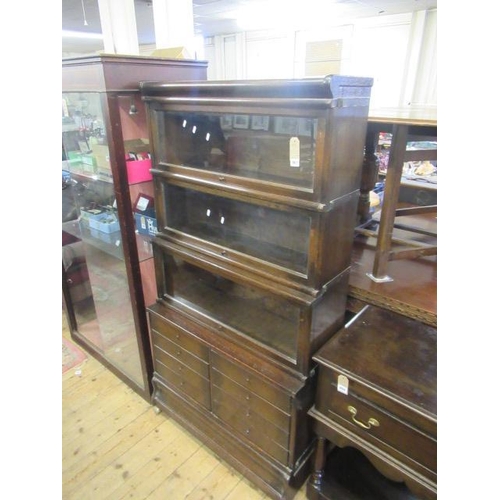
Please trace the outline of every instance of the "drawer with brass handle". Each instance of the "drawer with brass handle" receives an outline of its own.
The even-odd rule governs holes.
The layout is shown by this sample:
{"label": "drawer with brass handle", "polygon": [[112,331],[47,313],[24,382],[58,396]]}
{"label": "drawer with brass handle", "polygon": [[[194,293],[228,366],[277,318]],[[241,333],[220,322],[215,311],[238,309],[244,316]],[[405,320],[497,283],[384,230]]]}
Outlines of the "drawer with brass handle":
{"label": "drawer with brass handle", "polygon": [[326,405],[318,403],[315,407],[333,421],[340,422],[347,428],[369,442],[373,443],[382,448],[394,450],[431,470],[437,470],[437,442],[435,437],[426,433],[367,401],[360,398],[352,392],[347,396],[340,393],[335,390],[331,392]]}

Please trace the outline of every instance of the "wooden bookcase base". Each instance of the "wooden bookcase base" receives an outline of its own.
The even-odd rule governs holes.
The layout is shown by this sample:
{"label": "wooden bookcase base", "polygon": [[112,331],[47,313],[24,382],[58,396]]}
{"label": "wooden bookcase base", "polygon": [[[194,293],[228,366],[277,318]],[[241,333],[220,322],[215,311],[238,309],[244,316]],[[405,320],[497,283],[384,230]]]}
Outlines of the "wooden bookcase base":
{"label": "wooden bookcase base", "polygon": [[161,380],[156,375],[153,379],[154,392],[153,397],[153,404],[172,418],[208,447],[220,458],[226,462],[272,498],[287,500],[293,499],[297,492],[304,483],[311,472],[313,449],[312,445],[304,455],[297,468],[293,470],[282,465],[267,459],[255,449],[240,440],[219,422],[214,415],[180,397]]}

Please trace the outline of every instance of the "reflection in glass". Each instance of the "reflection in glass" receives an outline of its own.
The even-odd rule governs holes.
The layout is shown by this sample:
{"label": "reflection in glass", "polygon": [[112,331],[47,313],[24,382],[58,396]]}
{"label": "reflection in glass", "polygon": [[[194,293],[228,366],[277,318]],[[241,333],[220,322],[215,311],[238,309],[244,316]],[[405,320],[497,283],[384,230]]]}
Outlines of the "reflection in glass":
{"label": "reflection in glass", "polygon": [[289,212],[225,198],[172,185],[164,185],[166,204],[167,227],[177,230],[202,239],[249,255],[298,272],[306,273],[308,260],[309,236],[311,229],[311,217],[299,211]]}
{"label": "reflection in glass", "polygon": [[[312,188],[315,157],[315,150],[318,120],[314,118],[254,115],[204,113],[188,113],[158,112],[159,118],[158,142],[159,146],[158,157],[159,162],[171,165],[192,167],[306,188]],[[290,144],[293,138],[294,145]]]}
{"label": "reflection in glass", "polygon": [[246,285],[240,284],[218,275],[211,273],[168,254],[165,260],[165,272],[168,277],[169,284],[167,293],[174,299],[250,337],[271,347],[288,356],[295,358],[296,354],[296,344],[300,321],[300,308],[276,295],[272,295]]}
{"label": "reflection in glass", "polygon": [[62,129],[63,175],[66,180],[63,184],[62,249],[63,268],[71,299],[70,306],[75,314],[78,335],[113,365],[144,389],[144,384],[124,258],[121,233],[115,206],[115,196],[112,173],[109,164],[109,152],[106,140],[100,93],[63,93]]}

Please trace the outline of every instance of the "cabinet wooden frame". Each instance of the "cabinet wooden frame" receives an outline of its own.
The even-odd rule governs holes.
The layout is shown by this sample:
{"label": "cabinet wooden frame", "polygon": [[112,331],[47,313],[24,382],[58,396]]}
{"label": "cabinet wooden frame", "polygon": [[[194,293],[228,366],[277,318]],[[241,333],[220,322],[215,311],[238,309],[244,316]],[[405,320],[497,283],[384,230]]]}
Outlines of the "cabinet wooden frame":
{"label": "cabinet wooden frame", "polygon": [[[354,78],[331,75],[326,78],[283,81],[230,81],[219,84],[208,82],[204,85],[145,82],[141,84],[142,95],[149,109],[150,122],[155,168],[212,185],[223,185],[225,189],[258,193],[263,197],[268,193],[318,204],[322,209],[338,197],[359,189],[372,78]],[[317,126],[312,185],[306,188],[278,182],[266,182],[258,179],[214,171],[210,169],[201,169],[167,160],[160,149],[165,133],[161,128],[162,114],[167,112],[245,115],[253,116],[306,118],[317,121]]]}
{"label": "cabinet wooden frame", "polygon": [[[230,262],[237,268],[255,273],[264,278],[272,275],[275,282],[314,296],[322,293],[322,289],[329,281],[350,266],[352,244],[354,235],[355,213],[359,196],[358,190],[338,198],[330,205],[328,211],[319,211],[311,208],[305,209],[279,197],[259,198],[204,185],[192,180],[187,181],[172,177],[167,173],[154,171],[155,177],[155,196],[159,232],[158,237],[174,242],[189,249],[201,250],[224,262]],[[247,207],[280,216],[281,225],[276,228],[271,220],[268,227],[262,225],[267,223],[262,216],[260,231],[267,228],[267,237],[270,241],[276,231],[285,232],[288,243],[298,240],[297,246],[301,246],[303,263],[294,267],[283,262],[272,261],[260,247],[262,240],[255,239],[254,253],[233,247],[229,238],[225,241],[205,239],[185,228],[176,227],[169,219],[168,214],[174,202],[168,199],[167,191],[172,189],[174,185],[181,191],[202,195],[221,200],[230,200],[234,206]],[[303,219],[305,228],[298,233],[292,223]],[[243,221],[240,225],[242,234],[245,230]],[[172,209],[177,212],[183,208],[177,206]],[[256,218],[251,218],[254,225]]]}
{"label": "cabinet wooden frame", "polygon": [[[169,345],[154,345],[153,401],[274,498],[291,499],[309,474],[314,440],[307,414],[313,403],[316,377],[313,355],[342,326],[345,316],[351,252],[358,201],[363,151],[372,79],[331,75],[321,79],[201,82],[143,82],[140,89],[148,111],[158,229],[153,245],[158,302],[148,309],[152,329],[179,328],[199,343],[186,357],[186,381],[177,373],[185,371]],[[209,220],[201,231],[192,221],[200,221],[204,210],[210,217],[212,203],[225,210],[218,215],[221,226],[235,230],[234,245],[227,233],[209,233]],[[251,381],[254,376],[275,395],[271,402]],[[250,405],[248,414],[238,413],[248,399],[259,401],[258,411]],[[269,440],[251,434],[265,421]],[[209,350],[201,361],[190,357],[202,344]],[[199,391],[204,387],[211,393],[207,400]],[[239,375],[249,373],[248,387]],[[280,405],[284,396],[287,400],[286,408]],[[204,375],[208,363],[209,378]],[[262,251],[261,244],[270,244]]]}

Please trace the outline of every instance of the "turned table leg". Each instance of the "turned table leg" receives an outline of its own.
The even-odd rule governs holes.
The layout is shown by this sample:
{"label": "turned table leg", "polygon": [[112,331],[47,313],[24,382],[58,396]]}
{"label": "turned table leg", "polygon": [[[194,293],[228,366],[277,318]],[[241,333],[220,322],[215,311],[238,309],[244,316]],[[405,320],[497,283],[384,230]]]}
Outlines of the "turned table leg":
{"label": "turned table leg", "polygon": [[315,488],[320,489],[322,484],[324,473],[324,469],[326,457],[326,448],[327,440],[322,437],[318,437],[317,445],[316,450],[314,462],[314,470],[312,476],[312,483]]}
{"label": "turned table leg", "polygon": [[379,161],[375,153],[378,146],[379,136],[379,132],[378,128],[368,125],[365,143],[364,161],[363,162],[360,189],[360,195],[358,205],[358,225],[362,225],[370,220],[370,191],[374,188],[378,178],[379,166]]}

